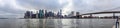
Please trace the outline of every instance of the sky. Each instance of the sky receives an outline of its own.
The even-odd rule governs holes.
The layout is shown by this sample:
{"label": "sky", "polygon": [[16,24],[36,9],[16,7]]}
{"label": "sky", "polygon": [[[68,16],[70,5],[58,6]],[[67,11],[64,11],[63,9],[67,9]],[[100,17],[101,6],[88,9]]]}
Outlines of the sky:
{"label": "sky", "polygon": [[[120,7],[120,3],[119,5],[120,1],[120,0],[0,0],[0,17],[4,18],[8,17],[6,18],[20,18],[24,17],[25,10],[26,11],[30,10],[28,11],[34,11],[42,9],[50,11],[54,11],[56,14],[61,8],[62,10],[62,14],[65,15],[69,14],[71,11],[80,12],[80,14],[87,13],[95,12],[106,11],[111,11],[115,10],[116,11],[120,10],[120,8],[117,7]],[[118,9],[113,9],[116,8]]]}

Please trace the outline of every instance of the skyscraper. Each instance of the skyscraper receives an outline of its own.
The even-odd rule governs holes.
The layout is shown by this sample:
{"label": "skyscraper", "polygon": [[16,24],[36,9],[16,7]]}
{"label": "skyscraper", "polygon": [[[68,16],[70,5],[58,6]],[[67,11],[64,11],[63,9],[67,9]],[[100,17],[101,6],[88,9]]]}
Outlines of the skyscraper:
{"label": "skyscraper", "polygon": [[60,16],[60,12],[58,12],[57,15],[58,18]]}
{"label": "skyscraper", "polygon": [[37,17],[42,18],[44,17],[44,10],[39,10],[39,15],[38,13],[39,16]]}
{"label": "skyscraper", "polygon": [[30,12],[30,18],[32,18],[32,16],[33,12],[31,10]]}
{"label": "skyscraper", "polygon": [[62,17],[62,10],[60,10],[60,14]]}
{"label": "skyscraper", "polygon": [[31,18],[32,16],[32,11],[26,11],[24,18]]}
{"label": "skyscraper", "polygon": [[54,13],[50,11],[50,12],[47,13],[47,17],[54,17]]}
{"label": "skyscraper", "polygon": [[44,17],[47,18],[47,10],[45,10]]}
{"label": "skyscraper", "polygon": [[79,12],[76,12],[76,16],[79,15]]}
{"label": "skyscraper", "polygon": [[32,17],[30,18],[36,18],[36,14],[32,14]]}
{"label": "skyscraper", "polygon": [[57,13],[57,17],[61,18],[62,16],[62,10],[61,10]]}
{"label": "skyscraper", "polygon": [[76,18],[79,18],[83,16],[79,15],[79,12],[76,12]]}
{"label": "skyscraper", "polygon": [[36,12],[36,18],[38,18],[38,14],[39,14],[37,10]]}

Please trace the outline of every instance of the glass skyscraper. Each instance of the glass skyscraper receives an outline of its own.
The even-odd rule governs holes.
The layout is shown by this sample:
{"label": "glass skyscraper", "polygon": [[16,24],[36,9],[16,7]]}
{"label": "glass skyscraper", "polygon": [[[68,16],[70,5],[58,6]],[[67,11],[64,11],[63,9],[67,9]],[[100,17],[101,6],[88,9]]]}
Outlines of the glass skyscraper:
{"label": "glass skyscraper", "polygon": [[39,15],[38,13],[39,16],[37,17],[42,18],[44,17],[44,10],[39,10]]}

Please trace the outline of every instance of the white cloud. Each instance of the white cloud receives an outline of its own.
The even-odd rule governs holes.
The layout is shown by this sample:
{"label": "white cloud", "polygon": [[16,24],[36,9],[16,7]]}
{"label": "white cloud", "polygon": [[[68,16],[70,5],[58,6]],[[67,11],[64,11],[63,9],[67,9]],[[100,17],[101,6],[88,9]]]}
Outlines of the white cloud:
{"label": "white cloud", "polygon": [[[56,12],[61,9],[63,10],[63,14],[68,14],[69,12],[71,12],[71,11],[79,11],[80,13],[96,12],[96,11],[106,11],[106,10],[108,11],[109,10],[111,11],[110,9],[114,9],[114,8],[120,7],[120,4],[119,4],[120,3],[120,0],[0,0],[0,12],[1,12],[0,14],[2,13],[2,14],[7,15],[7,13],[11,13],[11,16],[12,14],[20,14],[20,15],[23,15],[26,10],[39,10],[40,9],[52,10]],[[116,10],[119,10],[119,9],[116,9]],[[18,16],[19,18],[20,16]],[[2,11],[2,12],[1,11]]]}

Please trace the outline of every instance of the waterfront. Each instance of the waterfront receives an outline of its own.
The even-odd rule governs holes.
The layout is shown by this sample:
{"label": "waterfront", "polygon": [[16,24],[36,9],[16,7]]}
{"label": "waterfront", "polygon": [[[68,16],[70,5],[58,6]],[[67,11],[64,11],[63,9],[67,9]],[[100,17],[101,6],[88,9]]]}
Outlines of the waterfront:
{"label": "waterfront", "polygon": [[115,24],[115,20],[117,19],[0,19],[0,28],[112,28]]}

